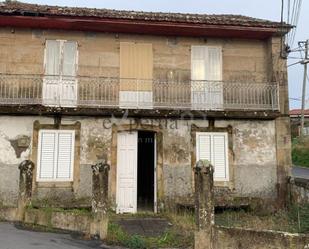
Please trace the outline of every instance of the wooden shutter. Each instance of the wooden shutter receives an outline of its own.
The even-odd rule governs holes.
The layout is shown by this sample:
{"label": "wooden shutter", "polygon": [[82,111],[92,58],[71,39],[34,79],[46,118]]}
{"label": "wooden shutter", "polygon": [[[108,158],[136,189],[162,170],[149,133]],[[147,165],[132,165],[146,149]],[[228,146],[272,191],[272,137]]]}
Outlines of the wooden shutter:
{"label": "wooden shutter", "polygon": [[196,156],[197,160],[206,160],[210,161],[213,166],[215,170],[214,175],[214,181],[229,181],[228,156],[228,148],[227,133],[212,133],[202,132],[196,134]]}
{"label": "wooden shutter", "polygon": [[[126,42],[120,42],[120,73],[121,83],[120,87],[121,91],[152,91],[153,65],[153,57],[152,44],[142,44]],[[141,82],[138,86],[136,83],[138,79]]]}
{"label": "wooden shutter", "polygon": [[38,172],[37,179],[39,181],[73,181],[74,150],[75,131],[41,130],[39,134]]}
{"label": "wooden shutter", "polygon": [[56,149],[56,133],[51,131],[50,132],[46,131],[47,132],[43,132],[40,134],[39,147],[39,156],[40,154],[38,166],[39,164],[39,167],[38,178],[47,180],[49,179],[53,179],[54,175],[54,171],[56,163],[55,153]]}
{"label": "wooden shutter", "polygon": [[58,135],[58,150],[57,163],[57,167],[56,178],[58,178],[71,179],[72,177],[73,161],[74,155],[74,133],[72,132],[60,132]]}

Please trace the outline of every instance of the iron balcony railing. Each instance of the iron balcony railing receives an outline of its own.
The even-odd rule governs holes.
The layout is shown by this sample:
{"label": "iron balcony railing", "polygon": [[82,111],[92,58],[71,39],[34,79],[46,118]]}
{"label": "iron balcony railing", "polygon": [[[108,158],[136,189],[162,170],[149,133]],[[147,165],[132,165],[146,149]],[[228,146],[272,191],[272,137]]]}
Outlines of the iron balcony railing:
{"label": "iron balcony railing", "polygon": [[31,105],[36,104],[49,106],[66,107],[84,107],[105,108],[103,107],[134,109],[177,109],[200,110],[279,110],[278,95],[278,85],[273,83],[239,82],[211,81],[189,81],[179,82],[159,80],[150,80],[128,79],[97,77],[42,76],[43,75],[14,75],[0,74],[0,104],[5,105]]}

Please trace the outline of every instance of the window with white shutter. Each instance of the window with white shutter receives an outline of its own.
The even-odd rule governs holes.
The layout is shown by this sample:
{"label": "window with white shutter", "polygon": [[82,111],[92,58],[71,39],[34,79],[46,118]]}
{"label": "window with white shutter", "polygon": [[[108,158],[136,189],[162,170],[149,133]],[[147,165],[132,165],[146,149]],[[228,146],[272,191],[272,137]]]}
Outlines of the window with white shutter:
{"label": "window with white shutter", "polygon": [[216,132],[212,133],[206,132],[200,132],[196,134],[196,155],[197,161],[202,160],[206,160],[210,161],[213,166],[215,171],[214,174],[214,181],[229,181],[228,155],[228,137],[227,133],[221,132]]}
{"label": "window with white shutter", "polygon": [[223,103],[222,73],[222,51],[221,47],[209,46],[191,46],[191,77],[192,83],[191,82],[192,109],[202,109],[206,110],[213,109],[222,109]]}
{"label": "window with white shutter", "polygon": [[39,135],[38,162],[37,181],[73,181],[74,150],[75,136],[75,131],[65,130],[40,130]]}

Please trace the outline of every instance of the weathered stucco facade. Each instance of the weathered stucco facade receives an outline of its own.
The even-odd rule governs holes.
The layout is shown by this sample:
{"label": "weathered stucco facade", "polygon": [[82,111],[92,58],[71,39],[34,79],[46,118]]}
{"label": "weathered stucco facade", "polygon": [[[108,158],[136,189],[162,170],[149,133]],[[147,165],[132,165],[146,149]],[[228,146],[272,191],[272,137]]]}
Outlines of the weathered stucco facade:
{"label": "weathered stucco facade", "polygon": [[[217,205],[230,205],[248,203],[253,200],[272,202],[278,199],[283,204],[286,194],[286,182],[291,162],[288,109],[288,96],[286,60],[282,56],[281,24],[264,22],[255,19],[241,27],[228,23],[221,27],[217,26],[211,31],[196,22],[192,22],[190,27],[185,27],[186,31],[178,29],[168,35],[167,29],[157,30],[144,27],[145,35],[138,31],[123,32],[118,23],[108,30],[94,30],[87,26],[80,26],[79,31],[65,25],[66,21],[57,20],[65,26],[60,29],[44,21],[46,27],[37,27],[32,18],[42,18],[37,16],[23,17],[27,21],[23,24],[13,16],[3,14],[4,18],[13,19],[10,25],[0,25],[0,77],[0,93],[6,89],[8,83],[13,92],[3,94],[0,109],[0,205],[17,207],[19,176],[18,164],[27,159],[32,160],[37,167],[38,162],[39,140],[39,131],[46,129],[75,131],[74,160],[72,181],[64,182],[38,182],[36,176],[38,170],[35,166],[32,189],[32,205],[53,205],[67,207],[90,207],[92,192],[92,173],[91,166],[101,161],[110,164],[109,181],[109,195],[112,209],[116,204],[117,174],[117,136],[120,131],[150,131],[154,133],[156,141],[155,161],[157,206],[159,210],[177,205],[191,205],[193,201],[194,186],[193,169],[197,160],[196,136],[198,132],[225,132],[228,138],[227,153],[229,180],[215,182]],[[46,106],[43,102],[21,104],[17,101],[10,103],[16,92],[18,97],[30,89],[20,87],[24,80],[28,84],[33,80],[40,92],[43,82],[47,40],[75,41],[77,45],[78,57],[76,76],[80,82],[86,79],[93,79],[93,85],[100,85],[100,79],[118,79],[121,83],[121,43],[129,42],[133,44],[151,44],[151,65],[152,80],[165,83],[188,83],[186,87],[190,92],[191,86],[192,63],[191,58],[192,46],[219,47],[222,63],[222,82],[244,83],[246,87],[240,89],[232,98],[235,104],[238,98],[246,98],[250,84],[265,83],[267,92],[271,84],[276,83],[278,88],[277,96],[267,95],[268,103],[280,106],[280,108],[260,105],[257,109],[249,109],[244,105],[235,109],[227,105],[215,110],[195,110],[189,109],[176,111],[172,108],[146,108],[140,107],[127,112],[120,105],[81,107]],[[174,91],[176,96],[179,90],[171,84],[167,93]],[[184,24],[174,20],[169,22],[175,26]],[[221,92],[228,97],[230,87]],[[257,98],[261,98],[262,93],[257,90]],[[43,99],[42,90],[37,98]],[[222,29],[232,26],[224,33]],[[255,21],[259,24],[251,27]],[[133,26],[138,29],[136,22]],[[193,96],[184,96],[189,99]]]}
{"label": "weathered stucco facade", "polygon": [[[196,126],[202,128],[208,127],[208,120],[164,120],[164,122],[157,120],[141,119],[139,126],[134,119],[117,119],[81,117],[62,117],[62,126],[80,124],[80,159],[78,163],[79,173],[77,177],[75,186],[70,184],[64,185],[55,183],[41,184],[34,184],[34,202],[38,205],[89,206],[92,193],[92,176],[91,165],[95,164],[100,161],[105,160],[111,165],[111,172],[116,170],[115,162],[112,162],[112,145],[113,127],[129,126],[134,130],[141,130],[146,127],[163,134],[160,149],[163,156],[162,175],[160,192],[161,202],[169,204],[173,203],[184,204],[193,203],[193,185],[191,157],[191,152],[196,153],[191,143],[191,127]],[[225,186],[218,186],[217,197],[223,202],[222,198],[239,197],[275,199],[277,194],[276,189],[277,178],[276,169],[276,142],[275,121],[271,120],[260,121],[254,120],[220,120],[215,122],[215,127],[231,127],[232,139],[229,153],[231,157],[229,164],[231,174],[230,183]],[[17,205],[19,173],[18,164],[22,161],[28,159],[34,159],[36,152],[32,148],[38,146],[34,144],[35,136],[33,132],[38,121],[41,125],[53,125],[55,119],[35,116],[20,117],[8,116],[1,116],[1,154],[7,156],[0,159],[1,174],[1,201],[3,205],[13,206]],[[19,146],[20,139],[28,138],[28,145]],[[110,198],[115,201],[115,189],[111,186]],[[116,182],[115,176],[110,174],[110,186]],[[17,141],[16,145],[11,143],[11,141]],[[13,122],[16,126],[12,128]],[[22,148],[23,152],[19,153]]]}

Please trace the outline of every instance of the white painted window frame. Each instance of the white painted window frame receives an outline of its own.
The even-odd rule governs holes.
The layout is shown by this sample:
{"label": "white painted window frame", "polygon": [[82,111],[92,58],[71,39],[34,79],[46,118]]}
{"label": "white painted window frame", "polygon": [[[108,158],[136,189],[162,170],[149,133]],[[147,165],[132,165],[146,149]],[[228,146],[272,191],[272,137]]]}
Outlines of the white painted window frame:
{"label": "white painted window frame", "polygon": [[[73,130],[59,130],[43,129],[39,131],[38,142],[38,150],[37,169],[37,173],[36,178],[37,182],[73,182],[74,178],[73,173],[74,175],[74,170],[75,150],[75,131]],[[72,158],[70,168],[70,178],[57,178],[56,175],[56,170],[58,162],[58,138],[60,133],[71,133],[72,135],[72,145],[71,156]],[[42,133],[46,133],[52,133],[56,134],[56,138],[55,145],[56,143],[54,154],[55,157],[54,164],[53,178],[42,178],[40,177],[41,169],[41,157],[42,137]]]}
{"label": "white painted window frame", "polygon": [[[213,140],[213,136],[216,135],[223,135],[225,138],[225,156],[226,164],[225,173],[226,177],[224,178],[215,178],[215,175],[214,177],[214,181],[219,182],[228,182],[229,180],[229,167],[228,148],[228,133],[226,132],[197,132],[196,135],[196,155],[197,161],[198,161],[200,157],[199,148],[199,137],[205,135],[211,136],[210,137],[211,141],[210,142],[211,147],[210,150],[210,154],[211,158],[215,157],[214,156]],[[213,159],[211,159],[212,162]]]}

